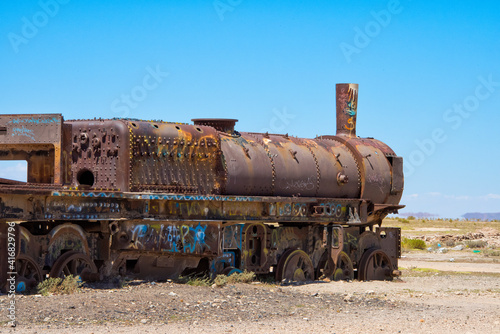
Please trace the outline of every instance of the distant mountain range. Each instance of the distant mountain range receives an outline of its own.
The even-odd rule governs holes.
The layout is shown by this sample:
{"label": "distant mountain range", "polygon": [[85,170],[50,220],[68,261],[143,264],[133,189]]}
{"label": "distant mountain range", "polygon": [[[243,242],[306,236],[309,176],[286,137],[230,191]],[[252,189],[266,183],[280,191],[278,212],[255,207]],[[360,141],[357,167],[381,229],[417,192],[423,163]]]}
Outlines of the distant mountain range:
{"label": "distant mountain range", "polygon": [[467,213],[461,216],[467,219],[489,220],[500,220],[500,212],[496,213],[486,213],[475,212],[471,213]]}
{"label": "distant mountain range", "polygon": [[440,217],[438,216],[440,215],[426,212],[415,212],[417,213],[411,212],[406,212],[402,213],[397,214],[404,217],[414,216],[412,217],[419,218],[433,218]]}
{"label": "distant mountain range", "polygon": [[[471,213],[467,213],[461,216],[464,217],[462,218],[473,220],[479,220],[483,221],[494,220],[500,220],[500,212],[496,213],[489,213],[473,212]],[[441,216],[438,214],[431,213],[425,212],[405,212],[397,214],[400,216],[405,217],[407,217],[412,216],[416,218],[438,218]]]}

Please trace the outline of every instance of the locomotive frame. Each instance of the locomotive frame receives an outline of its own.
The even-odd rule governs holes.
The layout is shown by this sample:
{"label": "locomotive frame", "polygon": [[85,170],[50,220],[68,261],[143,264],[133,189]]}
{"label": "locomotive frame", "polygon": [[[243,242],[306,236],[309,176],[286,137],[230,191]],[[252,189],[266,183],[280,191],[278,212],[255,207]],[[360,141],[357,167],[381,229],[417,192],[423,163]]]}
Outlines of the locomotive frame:
{"label": "locomotive frame", "polygon": [[[63,277],[69,274],[79,275],[85,281],[96,281],[105,277],[128,276],[146,279],[166,279],[195,273],[228,274],[245,269],[261,275],[273,275],[279,281],[303,281],[326,277],[335,280],[348,279],[373,280],[390,279],[399,274],[400,229],[381,227],[383,217],[403,207],[399,202],[403,189],[402,158],[378,140],[356,137],[357,84],[337,84],[337,135],[305,139],[284,135],[238,132],[234,130],[236,120],[218,119],[195,119],[194,125],[129,119],[65,121],[60,114],[16,115],[0,115],[0,160],[25,160],[29,163],[27,183],[0,178],[0,249],[8,249],[9,243],[15,243],[16,290],[21,291],[32,287],[47,277]],[[0,285],[5,283],[11,270],[7,254],[0,254]]]}

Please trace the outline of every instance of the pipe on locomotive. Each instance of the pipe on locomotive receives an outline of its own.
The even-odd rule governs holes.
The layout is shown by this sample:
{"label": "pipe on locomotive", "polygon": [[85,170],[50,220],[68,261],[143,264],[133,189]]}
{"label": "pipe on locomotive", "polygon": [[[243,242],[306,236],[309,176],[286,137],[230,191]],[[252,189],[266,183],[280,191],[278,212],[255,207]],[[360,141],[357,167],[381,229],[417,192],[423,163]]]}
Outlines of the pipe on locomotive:
{"label": "pipe on locomotive", "polygon": [[356,119],[357,113],[358,91],[358,84],[350,83],[341,83],[336,85],[336,117],[337,127],[336,136],[343,136],[356,137]]}

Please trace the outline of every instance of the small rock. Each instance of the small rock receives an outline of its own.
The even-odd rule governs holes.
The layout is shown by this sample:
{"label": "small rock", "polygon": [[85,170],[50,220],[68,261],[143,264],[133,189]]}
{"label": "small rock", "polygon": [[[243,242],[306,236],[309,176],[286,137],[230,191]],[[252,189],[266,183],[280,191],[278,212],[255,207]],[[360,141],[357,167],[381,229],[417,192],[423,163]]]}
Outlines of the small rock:
{"label": "small rock", "polygon": [[223,303],[227,302],[227,300],[221,299],[216,298],[215,300],[214,298],[214,303]]}
{"label": "small rock", "polygon": [[172,296],[177,296],[177,294],[173,292],[171,292],[167,295]]}
{"label": "small rock", "polygon": [[449,260],[450,262],[454,262],[456,260],[454,258],[450,258]]}
{"label": "small rock", "polygon": [[345,296],[344,299],[345,302],[352,302],[354,299],[353,295],[349,294]]}
{"label": "small rock", "polygon": [[148,321],[148,319],[143,319],[140,321],[142,324],[146,324]]}
{"label": "small rock", "polygon": [[46,322],[50,321],[50,317],[45,317],[43,321]]}

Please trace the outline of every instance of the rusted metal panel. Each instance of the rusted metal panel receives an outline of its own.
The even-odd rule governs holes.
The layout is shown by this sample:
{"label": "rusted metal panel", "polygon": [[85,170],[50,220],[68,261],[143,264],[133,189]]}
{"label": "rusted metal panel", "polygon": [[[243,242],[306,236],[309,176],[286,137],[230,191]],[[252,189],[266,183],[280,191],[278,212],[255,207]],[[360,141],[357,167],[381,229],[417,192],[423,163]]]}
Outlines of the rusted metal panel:
{"label": "rusted metal panel", "polygon": [[[317,165],[311,152],[307,147],[298,141],[287,136],[250,133],[244,133],[243,135],[253,138],[255,142],[263,147],[269,158],[271,166],[272,176],[271,184],[272,188],[271,192],[264,195],[285,196],[315,196],[317,191],[319,180]],[[253,163],[253,169],[257,170],[261,165]],[[255,183],[259,181],[259,177],[256,175],[252,177]],[[264,168],[268,171],[268,164],[266,163]]]}
{"label": "rusted metal panel", "polygon": [[143,221],[127,221],[118,223],[113,235],[111,249],[116,250],[136,250],[141,251],[196,255],[214,257],[221,253],[221,229],[220,224],[204,221],[153,221],[149,222]]}
{"label": "rusted metal panel", "polygon": [[71,148],[71,186],[83,189],[104,189],[120,191],[128,191],[129,187],[128,182],[130,174],[129,163],[130,149],[129,132],[125,122],[120,120],[106,120],[99,119],[87,121],[69,121],[68,123],[72,125]]}
{"label": "rusted metal panel", "polygon": [[[400,157],[391,157],[390,162],[391,160],[392,170],[392,175],[391,194],[395,195],[398,194],[402,193],[404,187],[403,164],[403,159]],[[399,203],[399,201],[396,202]]]}
{"label": "rusted metal panel", "polygon": [[319,171],[313,155],[308,148],[297,140],[286,136],[281,136],[271,135],[267,139],[265,135],[261,135],[259,139],[263,141],[273,158],[275,169],[275,188],[274,195],[281,196],[291,196],[312,197],[316,196],[317,190],[319,183]]}
{"label": "rusted metal panel", "polygon": [[2,147],[3,145],[8,144],[5,146],[24,144],[35,144],[39,145],[44,144],[60,144],[61,138],[62,115],[58,114],[28,114],[24,115],[0,115],[0,135]]}
{"label": "rusted metal panel", "polygon": [[398,270],[398,265],[397,267],[398,260],[401,256],[401,229],[394,227],[378,227],[376,232],[381,241],[380,246],[389,257],[393,266],[392,270]]}
{"label": "rusted metal panel", "polygon": [[[345,198],[355,198],[359,197],[361,186],[360,169],[351,151],[344,145],[333,137],[327,138],[316,138],[313,142],[316,146],[311,145],[311,148],[317,160],[321,176],[318,192],[318,197]],[[312,140],[308,140],[310,143]]]}
{"label": "rusted metal panel", "polygon": [[375,203],[384,203],[390,193],[391,185],[391,167],[385,155],[381,151],[363,143],[356,143],[356,148],[363,159],[363,171],[362,172],[365,176],[365,182],[363,190],[361,194],[361,198],[370,200]]}
{"label": "rusted metal panel", "polygon": [[279,200],[271,197],[251,197],[186,195],[166,194],[147,194],[123,193],[68,190],[63,192],[50,190],[40,190],[38,194],[24,186],[23,190],[19,189],[7,196],[0,197],[1,219],[32,220],[70,220],[75,221],[148,218],[155,219],[205,219],[235,221],[260,220],[274,221],[323,222],[334,222],[352,224],[359,224],[364,212],[363,201],[356,199],[283,198]]}
{"label": "rusted metal panel", "polygon": [[0,115],[0,160],[24,160],[28,161],[28,182],[39,183],[51,183],[62,184],[62,152],[61,150],[63,117],[59,114],[39,114],[35,115],[29,114],[27,115]]}
{"label": "rusted metal panel", "polygon": [[239,120],[235,119],[231,119],[209,118],[204,118],[202,119],[192,119],[192,120],[196,126],[207,126],[215,128],[217,131],[232,135],[234,134],[234,131],[235,123]]}
{"label": "rusted metal panel", "polygon": [[240,136],[232,137],[221,135],[221,148],[223,155],[226,176],[226,180],[224,188],[224,193],[230,195],[252,195],[259,196],[272,194],[274,189],[274,171],[271,157],[264,147],[257,142],[257,139],[243,132]]}
{"label": "rusted metal panel", "polygon": [[157,122],[129,121],[131,149],[130,156],[130,191],[137,191],[177,192],[184,193],[217,194],[221,192],[221,181],[220,142],[216,131],[213,127]]}

